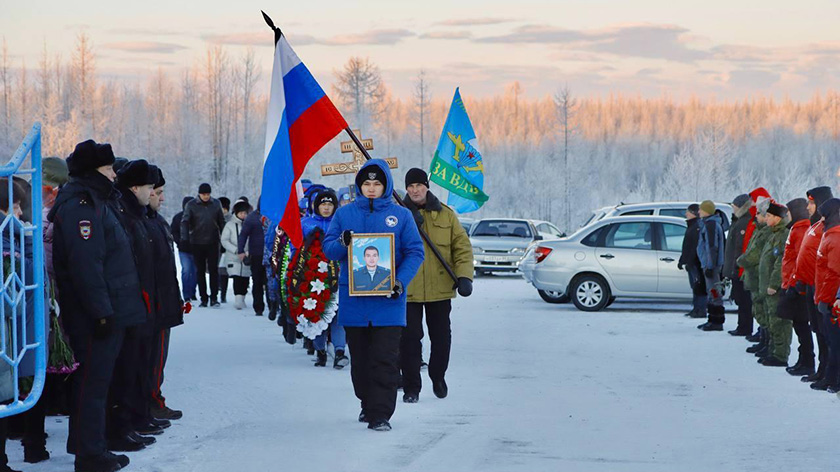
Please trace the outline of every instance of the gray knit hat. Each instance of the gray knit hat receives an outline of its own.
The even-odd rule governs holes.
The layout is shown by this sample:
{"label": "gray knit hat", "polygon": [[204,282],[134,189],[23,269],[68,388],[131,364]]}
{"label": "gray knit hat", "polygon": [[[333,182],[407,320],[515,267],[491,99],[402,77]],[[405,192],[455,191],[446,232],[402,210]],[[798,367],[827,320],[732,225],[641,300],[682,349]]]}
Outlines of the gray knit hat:
{"label": "gray knit hat", "polygon": [[731,203],[739,208],[742,208],[750,202],[752,201],[751,197],[747,194],[742,194],[738,196]]}

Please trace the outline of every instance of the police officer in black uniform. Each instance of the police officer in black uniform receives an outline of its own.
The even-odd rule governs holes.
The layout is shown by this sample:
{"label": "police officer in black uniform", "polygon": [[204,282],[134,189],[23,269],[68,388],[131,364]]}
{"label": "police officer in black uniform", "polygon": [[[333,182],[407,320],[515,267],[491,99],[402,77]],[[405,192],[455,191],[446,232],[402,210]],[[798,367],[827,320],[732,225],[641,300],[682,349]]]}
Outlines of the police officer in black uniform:
{"label": "police officer in black uniform", "polygon": [[158,176],[147,161],[141,159],[127,162],[117,173],[117,189],[121,194],[122,218],[131,243],[139,276],[140,288],[146,313],[143,323],[126,328],[125,339],[117,363],[116,373],[112,380],[109,398],[108,448],[113,451],[137,451],[155,442],[154,438],[141,437],[145,434],[159,434],[169,425],[167,421],[159,424],[151,417],[149,397],[146,392],[151,392],[150,377],[155,309],[155,281],[154,250],[151,236],[147,228],[148,212],[147,208]]}
{"label": "police officer in black uniform", "polygon": [[168,223],[158,212],[165,199],[164,192],[165,180],[162,172],[157,166],[151,165],[152,169],[158,174],[158,181],[154,188],[148,209],[148,217],[146,221],[154,249],[155,283],[155,306],[156,312],[150,376],[150,384],[153,389],[149,392],[152,416],[157,419],[176,420],[182,418],[182,412],[168,407],[160,390],[164,379],[164,370],[168,354],[171,328],[183,324],[186,307],[181,297],[175,261],[174,240]]}
{"label": "police officer in black uniform", "polygon": [[61,317],[80,368],[73,377],[74,400],[71,410],[67,447],[68,453],[76,455],[75,472],[112,472],[128,466],[129,460],[125,455],[115,455],[107,450],[105,436],[107,395],[117,357],[123,342],[125,327],[145,321],[147,313],[141,293],[138,274],[129,236],[120,220],[119,193],[112,184],[115,176],[112,167],[115,159],[111,146],[89,140],[78,144],[67,160],[70,182],[60,190],[48,218],[54,225],[53,259],[60,296]]}

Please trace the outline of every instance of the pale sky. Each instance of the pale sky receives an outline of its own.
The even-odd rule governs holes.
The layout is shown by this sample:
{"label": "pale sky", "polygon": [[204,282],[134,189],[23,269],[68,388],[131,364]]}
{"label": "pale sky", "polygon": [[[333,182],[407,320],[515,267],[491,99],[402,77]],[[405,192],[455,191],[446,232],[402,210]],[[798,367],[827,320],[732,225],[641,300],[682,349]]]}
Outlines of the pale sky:
{"label": "pale sky", "polygon": [[806,99],[816,92],[840,87],[840,0],[558,0],[554,1],[508,0],[341,1],[333,0],[293,1],[212,0],[188,1],[41,0],[36,2],[0,0],[0,35],[5,37],[15,67],[25,60],[29,68],[37,66],[45,38],[48,51],[70,58],[76,34],[85,30],[94,42],[100,74],[143,80],[160,66],[174,75],[186,64],[199,62],[209,43],[220,42],[235,56],[252,44],[267,76],[271,66],[272,35],[258,12],[263,8],[282,29],[298,54],[328,91],[333,71],[354,55],[367,56],[381,68],[387,84],[397,96],[409,97],[413,78],[421,68],[426,69],[436,97],[450,97],[455,86],[461,86],[464,95],[485,96],[500,93],[509,82],[519,80],[528,96],[543,97],[567,83],[578,95],[637,94],[648,96],[742,98],[758,94]]}

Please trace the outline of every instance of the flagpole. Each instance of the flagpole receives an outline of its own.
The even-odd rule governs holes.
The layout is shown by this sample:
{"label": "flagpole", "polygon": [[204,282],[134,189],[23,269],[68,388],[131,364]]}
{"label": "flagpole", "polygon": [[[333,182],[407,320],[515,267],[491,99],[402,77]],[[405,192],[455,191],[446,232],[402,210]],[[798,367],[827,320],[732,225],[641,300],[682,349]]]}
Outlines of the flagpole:
{"label": "flagpole", "polygon": [[[422,238],[442,265],[446,271],[457,285],[459,279],[453,270],[445,260],[440,252],[422,228],[418,226],[418,230]],[[348,125],[345,130],[357,147],[363,154],[367,160],[371,160],[372,158],[350,127]],[[274,22],[265,12],[261,10],[262,15],[265,22],[275,32],[275,47],[283,33],[279,28],[275,26]],[[404,203],[394,189],[393,196],[400,206],[406,207]]]}
{"label": "flagpole", "polygon": [[[457,285],[459,279],[453,270],[445,260],[439,250],[434,244],[426,232],[418,225],[417,227],[421,237],[428,246],[450,276]],[[348,125],[345,130],[357,147],[362,153],[367,160],[371,160],[372,158],[359,139]],[[405,207],[405,203],[400,198],[396,190],[392,190],[392,195],[399,205]]]}

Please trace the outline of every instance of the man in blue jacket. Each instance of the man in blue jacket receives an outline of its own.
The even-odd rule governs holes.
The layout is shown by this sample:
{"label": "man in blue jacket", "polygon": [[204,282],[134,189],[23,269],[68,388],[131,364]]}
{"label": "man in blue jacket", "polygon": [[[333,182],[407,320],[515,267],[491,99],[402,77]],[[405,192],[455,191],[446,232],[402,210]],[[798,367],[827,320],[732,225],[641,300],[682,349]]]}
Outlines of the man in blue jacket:
{"label": "man in blue jacket", "polygon": [[[398,206],[393,199],[393,180],[386,161],[374,158],[361,168],[355,179],[358,196],[354,202],[339,209],[333,219],[324,242],[325,254],[332,260],[339,261],[341,265],[339,288],[340,323],[344,326],[351,355],[351,375],[356,396],[361,402],[360,422],[368,422],[368,428],[378,431],[389,431],[391,427],[389,421],[395,410],[399,369],[399,352],[402,329],[406,323],[406,298],[405,289],[414,277],[424,259],[424,247],[412,214],[408,209]],[[346,249],[351,243],[353,233],[394,233],[395,285],[388,297],[350,297],[349,292],[348,272],[353,269]]]}
{"label": "man in blue jacket", "polygon": [[725,318],[725,311],[723,303],[724,288],[721,282],[721,273],[724,263],[724,244],[725,240],[721,217],[717,214],[715,205],[712,201],[706,200],[701,203],[700,208],[701,225],[697,249],[697,253],[703,273],[707,290],[707,301],[708,321],[697,328],[705,331],[722,331]]}
{"label": "man in blue jacket", "polygon": [[359,291],[381,291],[384,286],[390,287],[389,281],[390,279],[391,271],[379,265],[380,254],[378,249],[374,246],[369,246],[364,248],[363,259],[366,265],[354,271],[354,290]]}

